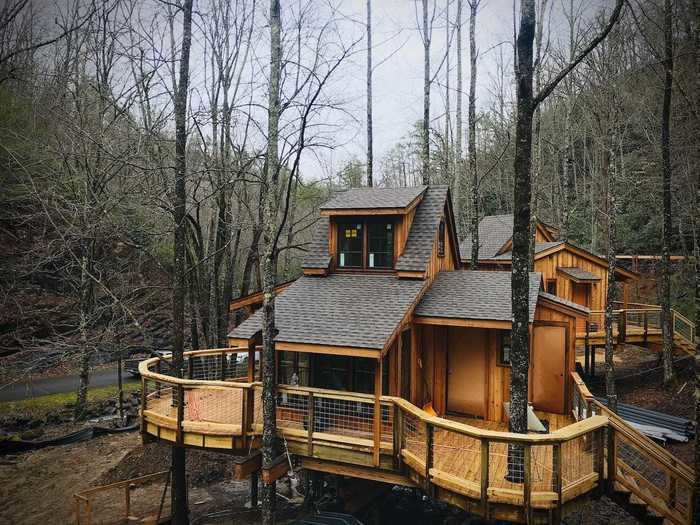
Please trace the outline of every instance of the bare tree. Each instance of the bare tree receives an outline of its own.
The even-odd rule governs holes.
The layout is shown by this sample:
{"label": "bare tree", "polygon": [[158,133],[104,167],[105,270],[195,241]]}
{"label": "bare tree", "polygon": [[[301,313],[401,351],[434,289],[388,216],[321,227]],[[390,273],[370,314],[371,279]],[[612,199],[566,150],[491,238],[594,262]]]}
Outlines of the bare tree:
{"label": "bare tree", "polygon": [[[509,427],[512,432],[525,433],[527,429],[528,374],[529,368],[529,268],[531,180],[532,126],[534,111],[554,90],[557,86],[608,34],[619,18],[625,0],[618,0],[606,25],[600,33],[596,35],[581,53],[546,84],[537,94],[533,93],[533,46],[536,29],[535,0],[522,0],[520,8],[520,23],[516,41],[516,117],[514,171],[514,226],[512,256],[512,345],[511,398]],[[521,450],[514,448],[510,476],[514,479],[519,479],[517,466],[522,460]]]}
{"label": "bare tree", "polygon": [[366,25],[367,37],[367,113],[367,165],[366,169],[367,173],[367,187],[373,187],[373,148],[372,115],[372,37],[371,14],[371,0],[367,0],[366,7],[366,13],[367,21]]}
{"label": "bare tree", "polygon": [[423,117],[421,141],[422,177],[422,184],[427,185],[430,183],[430,94],[431,89],[430,62],[430,52],[432,28],[432,24],[429,24],[429,15],[428,0],[422,0],[422,35],[424,50],[424,72],[423,95]]}
{"label": "bare tree", "polygon": [[663,378],[665,386],[671,384],[675,379],[675,374],[673,366],[673,334],[671,306],[671,276],[670,257],[672,230],[673,229],[672,218],[671,192],[672,176],[671,151],[671,135],[670,131],[671,121],[673,82],[673,70],[674,66],[673,49],[672,4],[671,0],[664,0],[664,23],[663,27],[664,41],[663,68],[664,73],[663,86],[663,97],[661,117],[662,194],[663,206],[663,226],[661,267],[662,285],[661,297],[662,301],[661,317],[663,340]]}
{"label": "bare tree", "polygon": [[462,106],[463,73],[462,66],[462,22],[463,0],[457,0],[456,26],[457,54],[456,120],[455,133],[455,156],[454,177],[451,186],[453,192],[456,211],[457,225],[460,234],[463,233],[463,208],[462,197],[463,173],[462,144],[462,127],[463,123]]}
{"label": "bare tree", "polygon": [[[694,360],[695,384],[695,420],[700,422],[700,328],[700,279],[700,205],[700,174],[696,172],[695,177],[695,218],[693,231],[695,283],[694,297],[695,315],[695,356]],[[692,0],[693,27],[692,38],[695,65],[694,116],[696,136],[700,134],[700,0]],[[696,475],[692,489],[692,495],[693,509],[700,509],[700,476]],[[696,439],[694,455],[694,467],[696,473],[700,472],[700,446]],[[696,144],[696,153],[700,149]],[[698,516],[697,512],[693,515]]]}
{"label": "bare tree", "polygon": [[469,31],[470,47],[470,81],[468,115],[469,126],[468,137],[468,157],[471,186],[471,214],[470,229],[472,245],[470,266],[473,271],[478,267],[479,251],[479,234],[478,230],[479,220],[479,180],[477,168],[476,147],[476,89],[477,67],[476,33],[476,18],[480,0],[467,0],[470,8],[470,27]]}
{"label": "bare tree", "polygon": [[[174,224],[173,304],[173,334],[172,367],[177,377],[182,377],[183,364],[185,320],[186,282],[187,265],[186,260],[186,213],[187,197],[186,192],[187,170],[187,125],[186,127],[190,53],[192,37],[192,16],[193,0],[185,0],[181,8],[183,15],[182,38],[179,67],[179,74],[174,95],[175,135],[175,161],[174,206],[173,212]],[[184,525],[189,523],[187,500],[186,453],[183,445],[176,445],[171,448],[172,464],[171,470],[172,482],[172,506],[173,524]],[[183,400],[179,399],[177,411],[184,411]]]}

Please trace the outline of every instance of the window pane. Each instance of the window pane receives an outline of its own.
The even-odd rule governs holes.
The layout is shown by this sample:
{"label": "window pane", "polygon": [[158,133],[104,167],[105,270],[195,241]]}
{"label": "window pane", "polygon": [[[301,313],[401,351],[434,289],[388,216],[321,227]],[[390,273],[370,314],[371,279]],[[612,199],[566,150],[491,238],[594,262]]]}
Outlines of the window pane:
{"label": "window pane", "polygon": [[363,230],[362,223],[339,223],[338,226],[339,247],[338,252],[338,267],[362,267]]}
{"label": "window pane", "polygon": [[389,222],[373,222],[368,224],[368,255],[367,266],[371,268],[389,268],[393,267],[393,248],[394,244],[393,231],[393,223]]}

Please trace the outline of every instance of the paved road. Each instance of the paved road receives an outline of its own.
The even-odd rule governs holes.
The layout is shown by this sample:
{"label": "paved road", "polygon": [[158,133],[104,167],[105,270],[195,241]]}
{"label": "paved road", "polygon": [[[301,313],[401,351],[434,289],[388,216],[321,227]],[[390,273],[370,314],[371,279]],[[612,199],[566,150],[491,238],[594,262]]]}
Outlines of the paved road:
{"label": "paved road", "polygon": [[[79,378],[76,374],[75,376],[65,376],[39,379],[31,381],[22,381],[6,386],[0,386],[0,401],[12,401],[30,398],[44,395],[76,391],[79,382]],[[90,375],[90,387],[103,387],[117,384],[117,373],[116,369],[98,370]],[[132,382],[137,380],[126,374],[123,375],[124,382]]]}

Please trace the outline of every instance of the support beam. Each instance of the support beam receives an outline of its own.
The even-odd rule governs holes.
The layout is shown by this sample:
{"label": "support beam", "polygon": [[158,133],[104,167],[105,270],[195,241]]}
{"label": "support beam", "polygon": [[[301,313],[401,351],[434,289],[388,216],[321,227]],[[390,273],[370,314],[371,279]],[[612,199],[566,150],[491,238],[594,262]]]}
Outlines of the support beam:
{"label": "support beam", "polygon": [[380,463],[381,426],[381,404],[380,400],[382,392],[382,358],[376,359],[375,370],[374,393],[374,408],[373,431],[374,444],[373,451],[373,462],[374,466],[378,467]]}

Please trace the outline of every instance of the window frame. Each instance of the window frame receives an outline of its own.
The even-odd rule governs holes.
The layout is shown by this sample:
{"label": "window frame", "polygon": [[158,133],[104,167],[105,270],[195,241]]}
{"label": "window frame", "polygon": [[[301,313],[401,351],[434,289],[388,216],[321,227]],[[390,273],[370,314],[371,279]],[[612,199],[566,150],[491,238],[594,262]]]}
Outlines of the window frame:
{"label": "window frame", "polygon": [[497,358],[497,366],[512,368],[512,363],[510,359],[510,354],[512,351],[512,339],[508,345],[509,350],[509,358],[507,361],[504,357],[505,339],[507,338],[511,339],[511,332],[508,330],[500,330],[498,333]]}
{"label": "window frame", "polygon": [[[557,294],[557,288],[558,288],[557,284],[557,279],[553,278],[549,278],[551,279],[546,279],[545,284],[545,290],[546,292],[556,296]],[[554,289],[552,293],[549,288],[553,283]]]}
{"label": "window frame", "polygon": [[[396,236],[396,232],[397,218],[393,216],[379,216],[375,217],[351,217],[339,219],[335,221],[336,242],[336,247],[334,256],[335,260],[334,265],[338,271],[346,271],[351,272],[356,271],[385,272],[394,271],[397,257]],[[369,224],[391,224],[391,265],[378,267],[376,266],[369,266]],[[362,238],[362,266],[340,266],[341,242],[341,232],[344,225],[362,224],[362,231],[360,235]]]}

